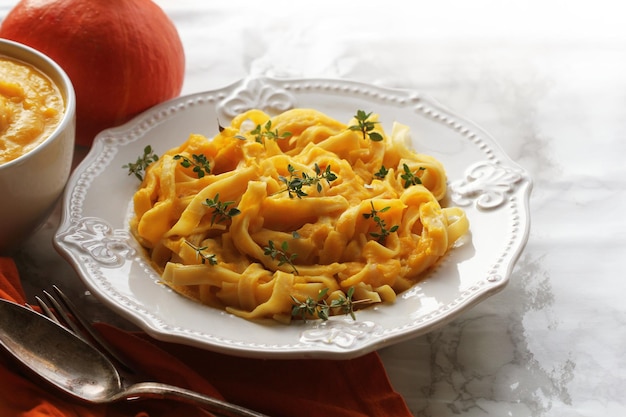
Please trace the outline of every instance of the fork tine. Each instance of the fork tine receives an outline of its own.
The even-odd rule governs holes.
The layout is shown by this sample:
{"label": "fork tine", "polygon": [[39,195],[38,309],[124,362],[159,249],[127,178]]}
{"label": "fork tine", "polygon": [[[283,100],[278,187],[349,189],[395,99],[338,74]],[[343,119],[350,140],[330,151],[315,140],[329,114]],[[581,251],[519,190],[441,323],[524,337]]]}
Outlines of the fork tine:
{"label": "fork tine", "polygon": [[[35,298],[41,309],[48,317],[69,328],[77,335],[97,349],[102,351],[111,358],[128,372],[135,373],[134,369],[123,356],[119,353],[102,337],[93,328],[91,324],[83,315],[71,300],[55,285],[51,288],[57,294],[58,300],[51,294],[44,290],[43,293],[52,305],[57,314],[53,313],[45,302],[38,297]],[[61,320],[57,317],[60,316]]]}
{"label": "fork tine", "polygon": [[84,335],[81,328],[71,319],[67,312],[51,294],[44,289],[43,294],[52,305],[54,313],[41,298],[35,297],[37,302],[47,316],[51,318],[58,323],[70,328],[75,334],[88,343],[92,344]]}
{"label": "fork tine", "polygon": [[[35,296],[34,298],[41,309],[43,314],[45,315],[53,321],[60,325],[64,325],[61,322],[48,306],[39,296]],[[30,304],[26,304],[26,306],[32,309],[32,307]]]}

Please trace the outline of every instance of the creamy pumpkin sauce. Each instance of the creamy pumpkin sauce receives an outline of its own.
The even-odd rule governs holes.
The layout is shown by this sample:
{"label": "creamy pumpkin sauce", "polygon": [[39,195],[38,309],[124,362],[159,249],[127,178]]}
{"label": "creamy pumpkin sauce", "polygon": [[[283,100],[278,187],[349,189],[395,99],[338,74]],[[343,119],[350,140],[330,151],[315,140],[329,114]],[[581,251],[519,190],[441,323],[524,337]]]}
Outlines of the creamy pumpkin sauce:
{"label": "creamy pumpkin sauce", "polygon": [[63,117],[64,109],[64,100],[57,86],[46,76],[28,64],[5,57],[0,56],[0,164],[11,161],[33,149],[52,133]]}

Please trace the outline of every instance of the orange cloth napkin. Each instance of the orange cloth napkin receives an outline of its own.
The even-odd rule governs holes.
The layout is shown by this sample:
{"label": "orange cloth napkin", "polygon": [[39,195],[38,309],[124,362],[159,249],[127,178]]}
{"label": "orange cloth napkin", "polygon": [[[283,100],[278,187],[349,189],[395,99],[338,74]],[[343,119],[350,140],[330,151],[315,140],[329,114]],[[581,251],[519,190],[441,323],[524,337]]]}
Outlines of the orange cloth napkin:
{"label": "orange cloth napkin", "polygon": [[[402,397],[393,390],[377,353],[371,353],[352,360],[268,360],[233,357],[188,346],[158,341],[143,333],[132,333],[99,323],[96,328],[114,345],[122,349],[129,358],[157,381],[173,384],[217,397],[277,417],[411,417],[410,413]],[[115,417],[130,416],[141,417],[180,416],[191,417],[208,415],[196,408],[174,402],[159,400],[132,401],[109,405],[94,406],[77,402],[58,395],[47,387],[31,382],[6,355],[0,355],[0,417]],[[16,266],[10,258],[0,258],[0,297],[20,303],[25,303],[25,297]]]}

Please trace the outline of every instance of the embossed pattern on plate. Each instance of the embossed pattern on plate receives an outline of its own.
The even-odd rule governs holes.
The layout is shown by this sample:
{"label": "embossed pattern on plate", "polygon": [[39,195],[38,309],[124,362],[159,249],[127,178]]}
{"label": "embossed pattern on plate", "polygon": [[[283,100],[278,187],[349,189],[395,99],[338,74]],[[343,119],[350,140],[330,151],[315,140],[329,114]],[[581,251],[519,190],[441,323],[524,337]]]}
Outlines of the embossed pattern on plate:
{"label": "embossed pattern on plate", "polygon": [[[504,287],[510,279],[511,271],[527,240],[529,221],[528,203],[532,182],[527,172],[512,161],[486,132],[423,94],[412,91],[389,89],[340,80],[281,80],[265,78],[249,78],[222,89],[179,98],[152,108],[125,125],[100,132],[89,153],[70,178],[64,198],[63,216],[54,240],[55,246],[75,268],[89,289],[108,306],[159,339],[188,344],[229,354],[252,357],[314,358],[350,358],[425,333],[447,322]],[[149,144],[159,154],[181,143],[193,132],[212,137],[220,125],[227,124],[234,115],[251,108],[260,108],[272,115],[295,107],[315,108],[345,122],[359,109],[378,113],[384,128],[389,132],[394,121],[410,126],[415,149],[434,156],[443,162],[449,178],[448,204],[461,206],[466,210],[471,226],[470,233],[416,285],[399,296],[395,304],[378,306],[359,311],[356,321],[345,317],[334,317],[328,322],[300,322],[287,326],[274,323],[253,323],[185,299],[159,283],[159,277],[151,267],[141,248],[128,232],[128,221],[132,212],[132,196],[138,185],[136,179],[128,176],[121,166],[135,160]]]}

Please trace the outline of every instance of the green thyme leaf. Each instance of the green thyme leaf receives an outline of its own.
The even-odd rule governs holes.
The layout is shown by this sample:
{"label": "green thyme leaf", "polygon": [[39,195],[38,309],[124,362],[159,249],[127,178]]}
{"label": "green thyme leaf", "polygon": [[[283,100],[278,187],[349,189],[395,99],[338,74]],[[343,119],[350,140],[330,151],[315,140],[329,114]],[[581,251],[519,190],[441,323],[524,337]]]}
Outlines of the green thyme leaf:
{"label": "green thyme leaf", "polygon": [[370,121],[369,119],[373,112],[367,113],[362,110],[358,110],[354,116],[357,122],[357,125],[352,125],[348,127],[349,130],[361,132],[364,140],[368,138],[374,142],[378,142],[383,140],[383,136],[379,133],[374,131],[376,126],[379,122]]}
{"label": "green thyme leaf", "polygon": [[173,157],[174,160],[181,160],[180,165],[186,168],[193,167],[193,171],[197,176],[199,178],[203,178],[207,174],[211,174],[210,164],[208,160],[205,155],[201,154],[193,154],[191,159],[182,155],[178,154]]}
{"label": "green thyme leaf", "polygon": [[291,313],[292,317],[298,317],[304,320],[311,318],[317,318],[325,321],[329,319],[332,310],[339,309],[340,313],[348,315],[354,320],[356,320],[355,309],[360,304],[372,302],[368,300],[353,300],[354,292],[354,288],[350,286],[345,295],[337,299],[332,300],[329,305],[326,299],[328,291],[328,287],[320,290],[316,298],[308,297],[302,302],[293,296],[291,298],[293,303]]}
{"label": "green thyme leaf", "polygon": [[269,239],[268,246],[263,248],[264,252],[264,255],[269,256],[273,260],[277,260],[279,267],[283,265],[287,264],[291,267],[294,274],[297,275],[298,271],[294,263],[295,259],[297,258],[297,254],[289,254],[288,251],[289,250],[287,241],[283,241],[279,248],[277,247],[273,241]]}
{"label": "green thyme leaf", "polygon": [[376,178],[383,179],[385,178],[389,171],[383,164],[380,169],[374,175]]}
{"label": "green thyme leaf", "polygon": [[202,264],[209,263],[209,265],[217,265],[218,262],[215,254],[205,254],[204,251],[209,248],[205,246],[203,247],[198,247],[186,240],[184,242],[188,245],[195,251],[197,256],[201,261]]}
{"label": "green thyme leaf", "polygon": [[174,160],[180,160],[180,165],[185,168],[193,167],[193,172],[195,172],[198,178],[202,178],[207,174],[211,174],[211,168],[208,160],[205,155],[200,155],[192,154],[191,159],[183,155],[174,155]]}
{"label": "green thyme leaf", "polygon": [[[277,140],[289,138],[294,135],[290,132],[285,132],[279,133],[278,129],[272,129],[272,121],[268,120],[263,126],[259,124],[252,130],[249,132],[254,136],[255,142],[265,144],[265,140],[272,140],[277,141]],[[246,140],[245,136],[239,135],[235,135],[236,138]]]}
{"label": "green thyme leaf", "polygon": [[406,163],[403,166],[403,173],[401,176],[402,179],[404,179],[404,188],[408,188],[412,185],[422,184],[421,178],[419,176],[420,173],[426,169],[422,167],[418,168],[417,173],[412,172]]}
{"label": "green thyme leaf", "polygon": [[287,168],[290,175],[289,178],[283,176],[279,176],[279,180],[285,184],[286,188],[279,192],[287,192],[290,198],[301,198],[308,195],[303,189],[303,187],[315,185],[318,193],[321,193],[323,189],[321,181],[325,180],[329,186],[338,176],[331,171],[331,167],[329,164],[323,171],[316,162],[314,166],[315,177],[303,172],[300,177],[296,175],[297,171],[290,163]]}
{"label": "green thyme leaf", "polygon": [[399,225],[395,225],[388,229],[385,221],[379,215],[379,213],[384,213],[390,209],[389,205],[379,210],[376,210],[372,201],[370,201],[371,205],[371,211],[368,213],[364,213],[362,214],[365,219],[372,219],[380,230],[377,232],[371,232],[370,235],[376,239],[379,244],[384,244],[387,238],[390,234],[395,232],[399,229]]}
{"label": "green thyme leaf", "polygon": [[212,200],[207,198],[203,204],[213,209],[211,220],[211,224],[212,226],[215,222],[220,223],[225,221],[239,214],[240,214],[240,210],[236,208],[232,207],[229,208],[230,205],[234,204],[234,201],[229,201],[223,202],[219,201],[219,194],[218,192]]}
{"label": "green thyme leaf", "polygon": [[154,153],[150,145],[147,145],[143,151],[143,155],[137,158],[136,162],[126,164],[121,168],[128,169],[128,175],[133,175],[141,181],[143,181],[144,175],[146,170],[150,164],[157,161],[159,157]]}

